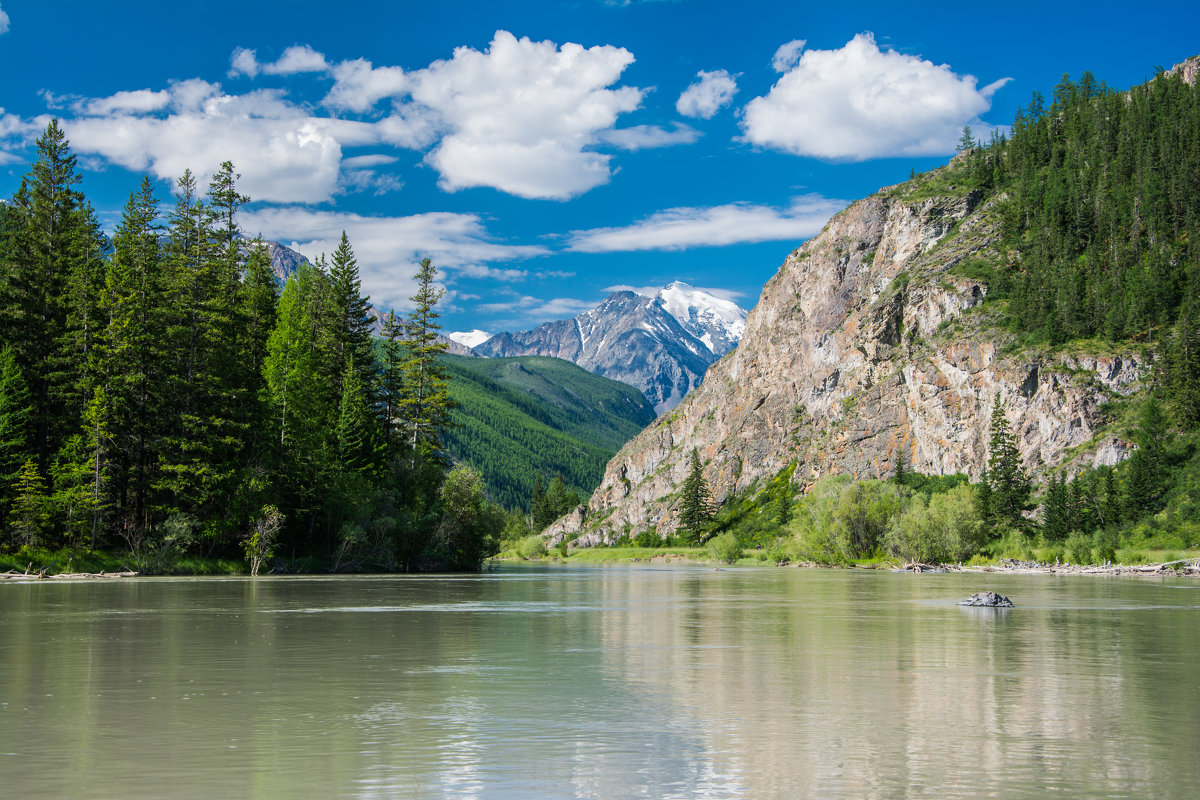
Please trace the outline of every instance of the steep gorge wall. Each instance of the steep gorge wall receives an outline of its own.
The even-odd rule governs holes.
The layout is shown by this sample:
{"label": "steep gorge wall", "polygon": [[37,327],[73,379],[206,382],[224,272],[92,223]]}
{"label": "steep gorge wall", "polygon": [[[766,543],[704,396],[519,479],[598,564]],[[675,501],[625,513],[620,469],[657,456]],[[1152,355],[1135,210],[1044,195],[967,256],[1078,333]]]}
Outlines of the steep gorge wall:
{"label": "steep gorge wall", "polygon": [[985,284],[954,273],[951,268],[968,258],[998,261],[996,215],[973,194],[955,194],[951,185],[948,196],[915,199],[896,188],[859,201],[832,219],[822,233],[792,253],[765,287],[738,348],[711,367],[702,385],[614,456],[584,515],[562,520],[550,530],[557,536],[582,530],[581,545],[611,540],[623,530],[671,532],[676,528],[677,492],[687,474],[690,451],[696,447],[717,501],[797,461],[794,480],[806,487],[822,476],[847,473],[857,477],[890,476],[903,447],[913,470],[931,474],[965,472],[977,480],[986,464],[991,408],[997,395],[1031,472],[1069,459],[1084,463],[1116,463],[1128,446],[1116,438],[1095,441],[1105,399],[1135,391],[1142,371],[1136,357],[1126,353],[1067,356],[1020,352],[989,324]]}

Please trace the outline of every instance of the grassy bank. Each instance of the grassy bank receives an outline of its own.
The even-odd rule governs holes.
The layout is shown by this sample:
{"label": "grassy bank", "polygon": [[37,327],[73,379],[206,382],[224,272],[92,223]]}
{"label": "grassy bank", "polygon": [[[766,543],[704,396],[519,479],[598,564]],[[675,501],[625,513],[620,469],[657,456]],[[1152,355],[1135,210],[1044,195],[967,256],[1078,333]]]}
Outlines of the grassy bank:
{"label": "grassy bank", "polygon": [[[138,564],[128,551],[117,551],[52,550],[41,548],[23,548],[18,552],[10,554],[0,554],[0,572],[12,571],[37,573],[42,572],[48,575],[67,573],[104,573],[132,571],[141,572]],[[242,560],[214,558],[187,555],[181,557],[162,574],[183,575],[237,575],[246,573],[246,564]]]}

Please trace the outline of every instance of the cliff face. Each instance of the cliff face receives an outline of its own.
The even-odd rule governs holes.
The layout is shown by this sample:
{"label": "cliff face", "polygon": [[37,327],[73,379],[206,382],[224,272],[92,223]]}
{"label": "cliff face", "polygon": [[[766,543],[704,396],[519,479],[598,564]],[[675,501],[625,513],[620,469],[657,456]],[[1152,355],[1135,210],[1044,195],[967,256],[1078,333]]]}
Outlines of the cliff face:
{"label": "cliff face", "polygon": [[1019,350],[987,324],[986,284],[960,275],[953,267],[973,258],[1001,261],[995,247],[998,220],[976,197],[945,186],[945,196],[919,198],[896,187],[856,203],[832,219],[823,232],[792,253],[763,290],[739,347],[711,367],[704,382],[675,409],[626,445],[610,463],[583,520],[561,521],[550,532],[587,531],[580,544],[612,539],[624,529],[670,532],[676,528],[677,490],[687,474],[690,450],[697,447],[717,501],[797,461],[794,481],[807,486],[823,475],[890,476],[903,447],[912,470],[932,474],[964,472],[977,480],[986,464],[991,409],[997,395],[1031,472],[1070,459],[1080,463],[1115,463],[1128,447],[1118,439],[1096,440],[1105,399],[1135,390],[1142,371],[1137,358],[1127,353],[1057,356]]}

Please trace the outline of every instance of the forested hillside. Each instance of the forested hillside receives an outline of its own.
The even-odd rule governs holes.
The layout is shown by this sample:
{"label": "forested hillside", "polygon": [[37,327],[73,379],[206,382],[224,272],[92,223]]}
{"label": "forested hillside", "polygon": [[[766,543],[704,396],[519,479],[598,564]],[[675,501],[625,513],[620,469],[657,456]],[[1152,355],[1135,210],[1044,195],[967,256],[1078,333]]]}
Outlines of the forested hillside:
{"label": "forested hillside", "polygon": [[1086,72],[1076,83],[1064,75],[1048,107],[1038,93],[1013,121],[1011,138],[996,136],[984,147],[964,140],[963,164],[955,173],[965,184],[1001,199],[1002,247],[1010,256],[1005,262],[967,264],[960,268],[988,280],[990,298],[1007,298],[1008,324],[1031,340],[1060,345],[1072,339],[1102,338],[1112,342],[1135,341],[1154,347],[1158,355],[1161,388],[1187,426],[1200,421],[1200,230],[1200,91],[1177,75],[1164,74],[1127,92],[1114,91]]}
{"label": "forested hillside", "polygon": [[449,394],[458,406],[450,413],[453,426],[446,434],[447,453],[454,461],[470,464],[481,471],[490,497],[508,508],[529,509],[539,477],[546,486],[559,474],[567,488],[588,496],[598,483],[606,462],[626,442],[654,420],[654,412],[640,392],[629,386],[591,373],[568,362],[555,358],[531,356],[487,359],[445,355],[441,359],[450,377]]}
{"label": "forested hillside", "polygon": [[345,234],[335,252],[297,270],[280,293],[265,248],[254,244],[247,260],[239,251],[238,211],[249,199],[237,192],[235,168],[226,161],[203,195],[190,171],[177,180],[173,205],[164,210],[148,177],[130,196],[109,248],[79,183],[74,156],[55,120],[38,141],[38,157],[0,220],[0,549],[7,550],[125,548],[141,569],[166,570],[183,554],[248,556],[254,569],[275,555],[312,568],[442,569],[475,567],[491,552],[490,536],[505,523],[499,510],[484,501],[479,474],[467,468],[446,471],[441,440],[451,406],[439,357],[436,269],[427,259],[415,268],[419,288],[407,319],[386,318],[382,345],[373,345],[368,300],[361,292],[356,258]]}

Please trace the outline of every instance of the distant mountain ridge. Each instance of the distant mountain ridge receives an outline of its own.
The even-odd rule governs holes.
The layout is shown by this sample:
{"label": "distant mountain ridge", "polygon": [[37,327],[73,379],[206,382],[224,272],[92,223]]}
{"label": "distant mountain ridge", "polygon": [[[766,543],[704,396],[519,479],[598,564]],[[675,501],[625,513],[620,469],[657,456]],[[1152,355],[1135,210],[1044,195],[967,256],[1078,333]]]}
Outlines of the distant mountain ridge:
{"label": "distant mountain ridge", "polygon": [[671,409],[702,381],[707,368],[737,344],[745,330],[746,312],[734,303],[676,281],[650,297],[633,291],[616,291],[596,307],[573,318],[545,323],[527,331],[499,333],[473,348],[474,354],[489,357],[528,355],[552,356],[570,361],[591,372],[629,384],[640,390],[659,414]]}

